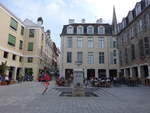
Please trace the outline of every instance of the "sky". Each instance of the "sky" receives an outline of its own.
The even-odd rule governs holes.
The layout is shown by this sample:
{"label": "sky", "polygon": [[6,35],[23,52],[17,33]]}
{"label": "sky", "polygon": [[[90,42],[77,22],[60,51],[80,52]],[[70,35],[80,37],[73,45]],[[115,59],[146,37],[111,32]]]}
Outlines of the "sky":
{"label": "sky", "polygon": [[19,18],[22,20],[24,20],[27,18],[31,20],[36,23],[36,21],[38,17],[42,17],[43,18],[45,31],[48,29],[52,30],[51,31],[51,36],[52,40],[56,43],[57,47],[61,48],[60,47],[60,44],[61,40],[60,36],[63,26],[64,25],[68,24],[68,19],[75,19],[75,22],[80,22],[83,18],[85,19],[87,23],[95,23],[97,19],[102,18],[104,23],[109,23],[110,25],[112,21],[113,7],[114,5],[115,7],[118,22],[121,22],[123,17],[126,17],[129,11],[133,9],[135,6],[136,2],[138,2],[141,0],[0,0],[0,2],[12,12]]}

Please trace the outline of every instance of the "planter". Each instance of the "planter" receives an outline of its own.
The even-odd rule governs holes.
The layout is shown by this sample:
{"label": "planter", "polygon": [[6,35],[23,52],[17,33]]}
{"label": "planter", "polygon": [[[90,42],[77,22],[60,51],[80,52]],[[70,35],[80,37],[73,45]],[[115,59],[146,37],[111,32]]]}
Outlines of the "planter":
{"label": "planter", "polygon": [[10,81],[10,84],[16,84],[16,81]]}
{"label": "planter", "polygon": [[0,85],[4,86],[2,85],[7,85],[7,82],[3,81],[0,83]]}
{"label": "planter", "polygon": [[[0,84],[2,86],[7,85],[7,82],[5,81],[1,81]],[[8,85],[15,84],[16,84],[16,81],[10,81]]]}

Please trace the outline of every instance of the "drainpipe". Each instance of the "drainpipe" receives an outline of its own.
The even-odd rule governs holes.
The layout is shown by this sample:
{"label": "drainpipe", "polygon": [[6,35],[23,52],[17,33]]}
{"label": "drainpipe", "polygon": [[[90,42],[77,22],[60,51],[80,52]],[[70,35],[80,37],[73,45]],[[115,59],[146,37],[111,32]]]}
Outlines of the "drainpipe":
{"label": "drainpipe", "polygon": [[[107,48],[108,60],[107,68],[106,72],[107,76],[105,77],[110,77],[109,74],[109,65],[110,67],[109,63],[110,63],[109,59],[110,55],[109,57],[110,52],[109,49],[110,45],[109,41],[109,37],[107,37],[107,46],[108,44]],[[111,38],[112,38],[112,37],[111,36]],[[105,44],[105,46],[106,46],[106,45]]]}

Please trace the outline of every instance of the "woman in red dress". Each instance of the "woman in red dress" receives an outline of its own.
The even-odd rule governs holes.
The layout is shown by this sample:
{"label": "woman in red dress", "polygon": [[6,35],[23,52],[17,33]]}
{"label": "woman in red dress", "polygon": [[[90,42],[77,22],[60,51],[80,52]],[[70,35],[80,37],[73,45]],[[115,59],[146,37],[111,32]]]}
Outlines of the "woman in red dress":
{"label": "woman in red dress", "polygon": [[45,81],[44,84],[45,89],[44,90],[42,93],[42,95],[44,95],[48,88],[49,84],[49,82],[47,81]]}
{"label": "woman in red dress", "polygon": [[44,86],[45,88],[43,92],[42,93],[43,96],[47,90],[49,85],[49,80],[50,82],[51,78],[47,73],[44,75],[44,81],[45,79]]}

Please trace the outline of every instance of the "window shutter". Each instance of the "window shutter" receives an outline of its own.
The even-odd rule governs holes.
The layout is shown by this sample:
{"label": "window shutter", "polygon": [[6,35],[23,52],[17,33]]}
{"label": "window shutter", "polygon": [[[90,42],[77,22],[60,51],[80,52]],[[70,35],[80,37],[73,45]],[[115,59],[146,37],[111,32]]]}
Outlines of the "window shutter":
{"label": "window shutter", "polygon": [[9,34],[8,40],[8,44],[14,46],[15,46],[16,41],[16,37],[12,36],[14,35]]}
{"label": "window shutter", "polygon": [[31,42],[32,43],[28,43],[28,51],[32,51],[33,49],[33,43]]}
{"label": "window shutter", "polygon": [[17,30],[18,24],[18,23],[15,19],[11,18],[11,20],[10,27],[14,29],[15,30]]}

